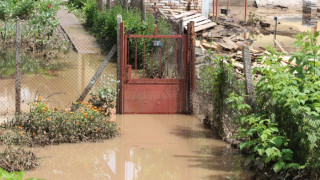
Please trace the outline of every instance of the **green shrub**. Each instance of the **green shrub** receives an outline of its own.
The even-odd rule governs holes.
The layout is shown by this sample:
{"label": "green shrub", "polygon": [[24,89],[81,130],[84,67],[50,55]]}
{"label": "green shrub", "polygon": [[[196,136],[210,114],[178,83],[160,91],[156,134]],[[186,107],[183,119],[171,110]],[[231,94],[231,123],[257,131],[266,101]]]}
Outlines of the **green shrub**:
{"label": "green shrub", "polygon": [[[242,90],[235,91],[229,84],[233,84],[237,81],[225,75],[232,72],[226,68],[220,68],[225,66],[222,60],[220,66],[218,61],[212,65],[206,66],[200,74],[201,78],[199,85],[203,91],[213,95],[213,104],[218,104],[214,108],[224,107],[223,108],[231,107],[234,111],[239,112],[238,116],[234,118],[234,124],[240,124],[237,138],[243,142],[240,145],[241,150],[249,156],[246,163],[252,165],[263,172],[263,176],[270,178],[275,175],[291,179],[302,177],[311,177],[315,179],[319,178],[320,170],[320,152],[319,150],[320,142],[320,70],[319,53],[320,47],[317,43],[319,32],[315,34],[308,32],[297,36],[296,46],[301,50],[293,54],[290,60],[291,64],[284,66],[281,63],[283,54],[271,49],[259,60],[262,66],[253,70],[256,75],[257,71],[261,75],[257,80],[255,86],[257,101],[257,113],[253,114],[250,107],[245,101],[246,97]],[[220,117],[222,113],[214,109],[215,117]],[[221,89],[225,98],[220,95]]]}
{"label": "green shrub", "polygon": [[70,5],[76,8],[78,8],[78,9],[83,7],[86,2],[86,0],[69,0],[68,3]]}
{"label": "green shrub", "polygon": [[[319,177],[320,157],[319,149],[320,141],[320,92],[320,74],[319,61],[320,57],[319,52],[320,48],[317,44],[318,32],[314,36],[311,32],[297,35],[296,45],[301,50],[295,53],[290,60],[292,63],[287,66],[281,66],[282,54],[277,52],[273,49],[269,49],[270,54],[267,54],[260,59],[263,66],[255,70],[263,75],[256,85],[256,89],[258,109],[258,114],[243,116],[242,121],[241,137],[246,140],[240,146],[253,154],[249,157],[256,164],[262,163],[261,167],[272,167],[275,173],[282,173],[289,172],[291,179],[295,176],[292,170],[303,170],[309,175],[316,179]],[[238,103],[240,105],[245,103]]]}
{"label": "green shrub", "polygon": [[12,173],[6,173],[9,172],[20,171],[33,169],[38,165],[36,156],[33,152],[24,150],[22,147],[16,148],[11,147],[13,146],[6,146],[2,152],[0,154],[0,179],[4,178],[7,179],[10,177],[12,178],[15,177],[17,178],[16,175],[19,175],[19,177],[23,177],[24,173],[23,172],[19,173],[18,172]]}
{"label": "green shrub", "polygon": [[39,97],[35,103],[31,105],[30,113],[21,115],[17,117],[11,122],[6,123],[2,126],[4,127],[3,132],[0,137],[2,143],[9,144],[16,144],[32,146],[41,145],[39,146],[64,143],[71,143],[91,141],[97,141],[114,137],[118,134],[118,129],[115,122],[110,121],[110,116],[105,116],[106,109],[95,107],[88,103],[76,103],[81,107],[74,112],[70,111],[61,112],[59,107],[51,108]]}

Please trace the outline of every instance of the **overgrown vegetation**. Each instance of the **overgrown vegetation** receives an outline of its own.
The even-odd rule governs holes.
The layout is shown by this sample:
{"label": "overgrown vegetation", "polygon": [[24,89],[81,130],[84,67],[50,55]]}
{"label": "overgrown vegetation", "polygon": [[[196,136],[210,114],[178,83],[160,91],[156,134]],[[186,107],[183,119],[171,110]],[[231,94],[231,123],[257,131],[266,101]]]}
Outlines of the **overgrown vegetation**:
{"label": "overgrown vegetation", "polygon": [[17,117],[13,120],[3,125],[3,133],[1,133],[0,138],[1,142],[5,144],[10,144],[34,146],[41,145],[39,146],[64,143],[73,143],[91,141],[97,141],[114,137],[118,134],[118,129],[115,122],[111,121],[107,108],[93,106],[88,103],[76,103],[81,107],[74,112],[70,111],[61,111],[58,107],[50,108],[47,103],[42,101],[40,96],[37,101],[31,106],[30,113],[24,114]]}
{"label": "overgrown vegetation", "polygon": [[[87,0],[83,8],[84,10],[86,19],[84,25],[96,38],[103,49],[107,51],[116,43],[117,37],[117,15],[121,15],[122,19],[125,24],[125,33],[128,34],[145,35],[149,35],[154,34],[155,26],[156,24],[158,29],[158,34],[166,35],[172,33],[173,29],[172,25],[168,23],[165,19],[161,19],[155,20],[152,14],[147,13],[146,21],[142,21],[141,12],[140,10],[134,8],[127,10],[123,9],[120,5],[117,5],[111,9],[107,9],[102,12],[98,11],[96,1]],[[164,72],[157,72],[159,64],[155,63],[151,65],[150,61],[152,52],[152,41],[155,40],[151,38],[139,39],[133,39],[129,38],[129,52],[135,52],[136,43],[138,51],[137,53],[138,65],[138,69],[142,69],[143,67],[142,59],[144,58],[143,50],[145,50],[145,55],[147,70],[153,67],[154,71],[147,71],[149,77],[159,77],[163,76]],[[135,53],[129,53],[129,62],[134,68],[135,57]],[[166,49],[167,46],[170,47],[170,52],[173,51],[172,43],[167,43],[163,41],[163,49]],[[162,59],[166,59],[167,55],[163,52]]]}
{"label": "overgrown vegetation", "polygon": [[[25,175],[25,172],[23,171],[8,172],[5,170],[1,168],[0,169],[0,179],[11,180],[23,180]],[[29,178],[27,179],[25,180],[39,180],[41,179],[31,178]]]}
{"label": "overgrown vegetation", "polygon": [[[66,41],[61,40],[59,33],[55,33],[57,30],[59,24],[58,20],[55,19],[55,15],[58,10],[60,5],[60,1],[47,0],[41,1],[34,0],[16,1],[8,0],[0,1],[0,41],[3,48],[13,47],[15,45],[16,33],[16,19],[22,19],[21,26],[22,48],[28,52],[32,52],[31,55],[39,54],[43,58],[52,58],[52,51],[64,52],[68,51],[70,48],[70,44]],[[51,51],[50,53],[41,53],[46,50],[47,51]]]}
{"label": "overgrown vegetation", "polygon": [[[237,126],[233,126],[233,121],[231,121],[242,113],[240,109],[236,110],[228,105],[230,104],[227,99],[231,93],[244,94],[244,86],[243,77],[235,74],[233,68],[232,63],[230,59],[226,57],[218,56],[211,51],[208,51],[205,60],[204,64],[199,67],[199,77],[200,79],[197,83],[198,88],[197,97],[201,98],[196,101],[202,106],[196,109],[199,111],[207,111],[205,112],[199,112],[202,114],[206,114],[206,125],[216,130],[216,135],[229,139],[233,137],[237,132]],[[205,103],[204,108],[201,104]]]}
{"label": "overgrown vegetation", "polygon": [[[225,69],[221,72],[221,66],[218,64],[224,64],[223,60],[216,58],[221,62],[213,61],[216,63],[201,71],[206,74],[211,78],[201,80],[214,86],[209,93],[214,93],[218,100],[214,99],[217,104],[223,100],[230,107],[236,111],[241,112],[234,119],[234,124],[240,124],[239,130],[236,137],[243,142],[239,145],[243,153],[249,154],[246,163],[256,168],[264,178],[270,178],[276,176],[292,179],[303,179],[306,177],[313,179],[319,179],[320,154],[319,150],[320,140],[320,96],[319,92],[320,88],[319,53],[320,47],[317,43],[319,32],[314,35],[310,31],[308,33],[298,35],[295,45],[301,49],[292,56],[290,65],[286,66],[281,65],[282,58],[282,54],[272,49],[260,59],[262,67],[255,69],[255,73],[262,74],[255,85],[257,98],[257,113],[253,114],[250,107],[246,102],[246,97],[243,92],[235,91],[229,88],[225,89],[221,88],[221,81],[213,81],[222,74],[232,72]],[[228,94],[226,99],[222,98],[217,95],[222,90]],[[227,79],[222,83],[231,83]],[[217,121],[222,112],[218,112]],[[217,110],[213,110],[215,115]]]}
{"label": "overgrown vegetation", "polygon": [[[36,157],[32,152],[23,150],[23,146],[41,146],[58,144],[63,143],[94,142],[99,141],[117,136],[119,133],[119,129],[114,121],[109,120],[111,119],[110,108],[113,108],[113,103],[115,99],[114,91],[105,87],[104,89],[98,90],[102,99],[98,99],[94,93],[93,98],[89,100],[92,103],[86,102],[76,102],[78,109],[74,111],[61,110],[59,106],[51,108],[40,96],[33,104],[30,105],[30,112],[16,117],[12,120],[1,124],[0,129],[0,139],[1,145],[6,145],[4,152],[0,154],[0,167],[10,172],[13,171],[29,170],[37,165]],[[19,145],[22,146],[18,149],[10,147],[13,145]],[[91,105],[93,104],[98,105],[100,106]]]}
{"label": "overgrown vegetation", "polygon": [[9,174],[11,173],[5,173],[5,171],[10,172],[28,170],[35,168],[38,165],[36,156],[33,152],[24,150],[22,147],[16,148],[13,147],[9,145],[4,148],[4,149],[0,154],[0,177],[6,178],[11,177],[8,175],[13,175],[17,173],[15,173]]}

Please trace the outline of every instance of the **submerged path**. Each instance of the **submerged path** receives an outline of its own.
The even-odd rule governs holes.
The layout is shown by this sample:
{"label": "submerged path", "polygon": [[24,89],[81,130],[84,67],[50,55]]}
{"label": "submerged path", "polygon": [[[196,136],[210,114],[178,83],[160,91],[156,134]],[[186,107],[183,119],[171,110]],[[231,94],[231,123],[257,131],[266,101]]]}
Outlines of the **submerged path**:
{"label": "submerged path", "polygon": [[48,180],[123,180],[206,180],[216,179],[218,180],[225,179],[251,179],[251,175],[242,169],[243,165],[242,156],[228,144],[220,140],[213,137],[211,131],[203,128],[201,122],[197,119],[191,116],[183,115],[116,115],[116,122],[121,127],[122,131],[121,135],[115,138],[98,143],[63,144],[54,146],[49,146],[42,148],[34,148],[34,152],[40,159],[40,166],[34,170],[26,172],[26,177],[44,178]]}
{"label": "submerged path", "polygon": [[73,13],[69,13],[68,11],[63,8],[61,8],[58,12],[56,16],[56,17],[59,21],[62,28],[66,33],[67,34],[78,53],[83,54],[99,53],[100,49],[98,43],[97,45],[96,39],[87,32],[79,21]]}

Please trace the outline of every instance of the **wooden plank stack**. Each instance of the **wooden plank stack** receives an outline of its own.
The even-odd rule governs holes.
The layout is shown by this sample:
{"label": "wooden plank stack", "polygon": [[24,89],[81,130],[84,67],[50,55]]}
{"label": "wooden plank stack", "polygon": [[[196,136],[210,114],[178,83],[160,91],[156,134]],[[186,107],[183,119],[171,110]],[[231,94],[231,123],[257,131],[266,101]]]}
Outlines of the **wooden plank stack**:
{"label": "wooden plank stack", "polygon": [[204,30],[212,28],[217,25],[215,22],[213,22],[209,19],[203,16],[199,13],[196,11],[185,11],[169,9],[158,9],[158,10],[162,16],[163,16],[176,24],[178,24],[180,20],[183,20],[183,25],[185,28],[186,30],[188,22],[194,21],[195,23],[195,32],[199,32]]}

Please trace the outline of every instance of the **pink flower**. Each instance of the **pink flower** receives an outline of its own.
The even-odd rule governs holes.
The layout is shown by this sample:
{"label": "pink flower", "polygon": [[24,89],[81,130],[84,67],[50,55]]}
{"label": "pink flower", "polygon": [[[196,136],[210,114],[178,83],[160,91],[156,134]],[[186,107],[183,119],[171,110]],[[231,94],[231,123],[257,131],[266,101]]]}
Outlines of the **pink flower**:
{"label": "pink flower", "polygon": [[50,8],[53,6],[49,5],[47,6]]}

